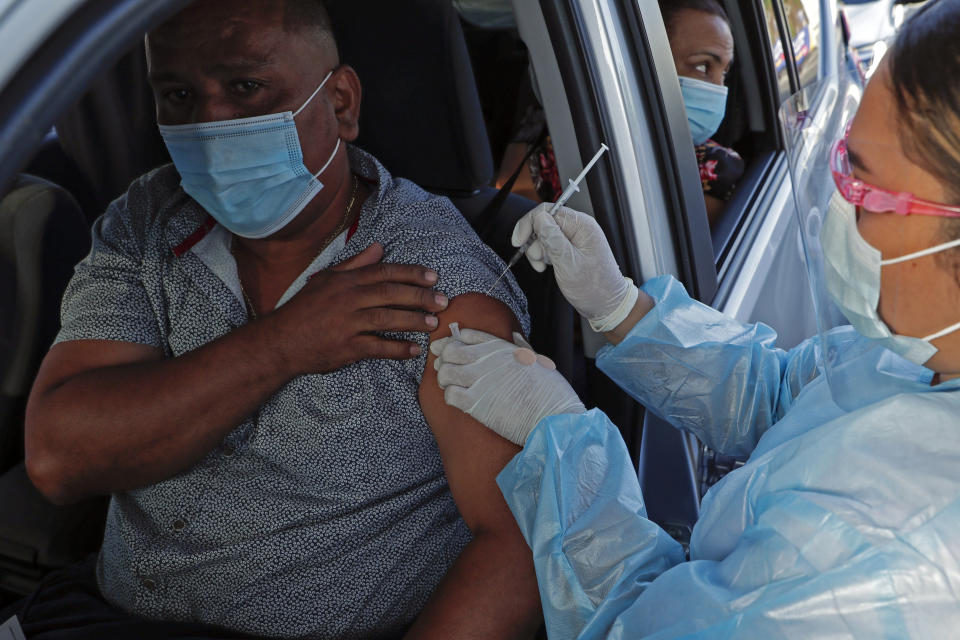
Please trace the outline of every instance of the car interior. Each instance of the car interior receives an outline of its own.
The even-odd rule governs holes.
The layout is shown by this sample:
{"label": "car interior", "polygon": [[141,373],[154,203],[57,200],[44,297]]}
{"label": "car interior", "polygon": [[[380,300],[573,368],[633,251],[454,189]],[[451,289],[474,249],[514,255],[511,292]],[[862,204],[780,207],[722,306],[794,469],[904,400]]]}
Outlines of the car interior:
{"label": "car interior", "polygon": [[[85,557],[99,548],[107,497],[59,508],[49,503],[29,483],[23,461],[23,424],[26,399],[40,363],[59,327],[59,302],[76,263],[90,250],[90,225],[134,178],[169,161],[155,125],[153,97],[148,85],[141,44],[104,72],[72,110],[62,116],[13,186],[0,198],[0,296],[15,303],[0,306],[0,495],[5,515],[0,522],[0,604],[30,592],[46,572]],[[357,69],[364,88],[360,139],[355,143],[377,157],[395,176],[407,178],[454,203],[485,242],[506,260],[514,252],[509,240],[514,223],[537,203],[494,186],[504,149],[531,95],[528,55],[515,27],[481,28],[465,22],[449,0],[407,0],[401,3],[372,0],[327,0],[343,61]],[[760,61],[769,54],[762,4],[751,0],[724,1],[733,25],[737,56],[729,78],[728,115],[715,139],[743,155],[748,168],[714,234],[715,260],[723,261],[747,209],[761,188],[777,143],[775,91]],[[512,271],[528,298],[534,348],[552,358],[587,404],[601,408],[619,425],[634,457],[641,457],[639,427],[642,409],[601,374],[585,355],[580,323],[548,274],[537,273],[523,260]],[[658,485],[677,488],[652,498],[651,513],[655,520],[691,527],[696,518],[700,479],[664,460],[645,469]],[[642,445],[652,447],[657,437],[674,437],[655,433]]]}

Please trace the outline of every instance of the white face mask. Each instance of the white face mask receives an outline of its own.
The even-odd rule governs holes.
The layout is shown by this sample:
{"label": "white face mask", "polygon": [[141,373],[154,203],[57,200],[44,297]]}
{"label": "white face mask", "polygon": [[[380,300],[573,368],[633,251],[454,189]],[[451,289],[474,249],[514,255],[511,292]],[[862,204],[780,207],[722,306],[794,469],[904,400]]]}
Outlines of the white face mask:
{"label": "white face mask", "polygon": [[883,260],[880,252],[864,240],[857,229],[855,208],[837,192],[831,198],[820,235],[823,251],[826,286],[832,298],[856,330],[862,335],[880,342],[883,346],[913,362],[922,365],[938,351],[931,341],[960,330],[960,323],[923,338],[895,335],[879,316],[878,311],[882,267],[927,256],[960,246],[960,239],[897,258]]}

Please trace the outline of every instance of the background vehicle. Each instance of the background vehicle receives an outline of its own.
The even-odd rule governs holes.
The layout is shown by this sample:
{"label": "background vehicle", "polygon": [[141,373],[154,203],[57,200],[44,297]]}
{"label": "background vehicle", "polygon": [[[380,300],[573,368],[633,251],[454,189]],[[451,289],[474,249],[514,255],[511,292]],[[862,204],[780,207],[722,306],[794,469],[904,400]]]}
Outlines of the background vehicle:
{"label": "background vehicle", "polygon": [[911,13],[917,10],[927,0],[843,0],[842,6],[848,22],[850,31],[850,45],[856,53],[869,78],[877,63],[887,51],[898,29]]}
{"label": "background vehicle", "polygon": [[850,25],[850,42],[868,75],[875,69],[875,64],[886,52],[892,39],[903,20],[904,14],[904,5],[897,3],[893,0],[845,0],[843,6]]}
{"label": "background vehicle", "polygon": [[[533,97],[543,105],[562,180],[575,175],[603,141],[612,147],[570,205],[594,214],[604,228],[624,271],[639,281],[662,272],[676,275],[694,296],[738,318],[766,322],[779,330],[782,346],[788,347],[815,332],[777,109],[784,97],[816,81],[824,88],[809,105],[814,117],[835,117],[841,97],[861,91],[849,74],[849,51],[834,2],[825,0],[725,0],[736,42],[736,61],[730,74],[728,114],[715,139],[743,155],[747,170],[713,233],[708,224],[693,146],[662,19],[655,0],[514,0],[514,25],[490,28],[462,24],[449,0],[330,0],[344,61],[356,67],[366,87],[359,144],[379,157],[394,173],[451,198],[487,242],[507,256],[512,223],[533,204],[490,187],[517,111]],[[0,220],[0,377],[4,402],[0,440],[0,589],[10,596],[28,591],[44,572],[97,549],[105,501],[99,500],[67,508],[53,508],[28,484],[22,462],[22,406],[39,361],[56,331],[58,301],[73,264],[87,251],[89,222],[140,173],[163,161],[139,50],[143,33],[186,4],[189,0],[59,0],[55,4],[0,0]],[[530,298],[535,347],[553,356],[589,405],[602,407],[618,425],[638,461],[652,516],[683,541],[695,521],[702,487],[727,464],[653,419],[645,420],[643,409],[597,372],[592,362],[599,338],[579,323],[551,281],[522,263],[515,272]]]}

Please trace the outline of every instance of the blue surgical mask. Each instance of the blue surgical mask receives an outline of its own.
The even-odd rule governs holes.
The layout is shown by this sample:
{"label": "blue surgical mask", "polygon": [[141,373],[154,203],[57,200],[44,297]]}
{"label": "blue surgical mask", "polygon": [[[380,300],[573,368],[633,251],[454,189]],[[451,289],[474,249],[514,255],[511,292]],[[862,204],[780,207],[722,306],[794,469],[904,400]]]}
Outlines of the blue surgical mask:
{"label": "blue surgical mask", "polygon": [[960,323],[923,338],[904,336],[893,333],[880,317],[878,311],[882,267],[907,261],[941,252],[960,245],[960,239],[897,258],[882,260],[882,254],[861,236],[857,227],[855,207],[836,192],[830,202],[820,235],[823,252],[826,287],[831,297],[853,326],[861,335],[874,340],[908,360],[921,366],[938,351],[931,341],[960,330]]}
{"label": "blue surgical mask", "polygon": [[700,145],[707,141],[718,129],[723,119],[728,91],[727,87],[692,78],[680,76],[679,81],[688,121],[694,143]]}
{"label": "blue surgical mask", "polygon": [[270,236],[291,222],[324,187],[318,178],[330,165],[341,147],[339,138],[328,160],[316,174],[311,173],[304,164],[298,131],[294,120],[310,103],[332,75],[332,70],[315,91],[297,111],[246,118],[185,125],[159,125],[160,131],[180,176],[182,188],[222,225],[238,236],[255,239]]}

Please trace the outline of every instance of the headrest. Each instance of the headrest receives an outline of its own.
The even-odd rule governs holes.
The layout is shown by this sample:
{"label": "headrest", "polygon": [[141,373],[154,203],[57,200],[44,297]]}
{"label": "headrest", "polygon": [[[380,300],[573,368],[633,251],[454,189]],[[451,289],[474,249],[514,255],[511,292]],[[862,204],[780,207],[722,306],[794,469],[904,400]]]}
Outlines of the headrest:
{"label": "headrest", "polygon": [[473,72],[459,17],[449,0],[328,0],[327,4],[340,50],[342,63],[351,65],[357,72],[363,86],[359,146],[377,157],[395,176],[407,178],[430,190],[449,193],[474,191],[489,184],[493,175],[493,162]]}
{"label": "headrest", "polygon": [[61,298],[76,265],[90,249],[90,232],[78,205],[71,195],[58,186],[37,177],[21,174],[12,188],[0,198],[0,263],[6,263],[4,277],[16,276],[11,287],[9,282],[0,288],[4,296],[0,314],[8,317],[2,324],[7,336],[13,336],[12,349],[5,348],[0,339],[0,394],[18,396],[28,392],[41,357],[53,340],[59,327],[59,312]]}

